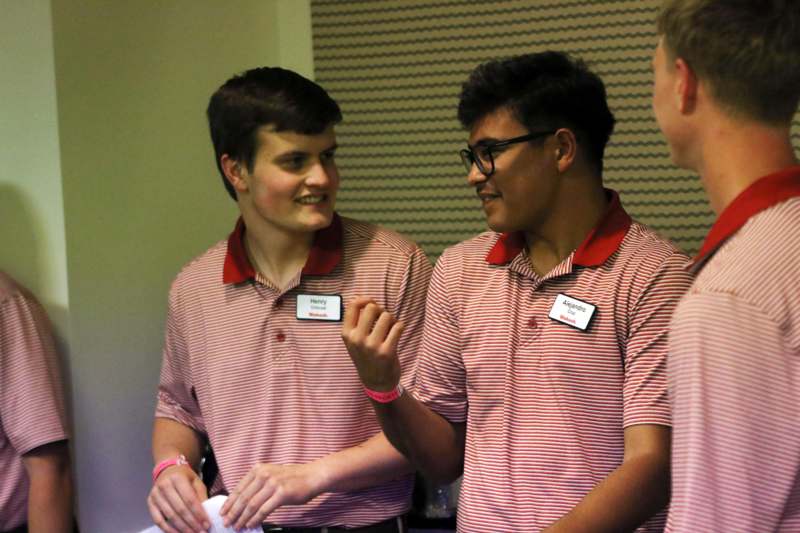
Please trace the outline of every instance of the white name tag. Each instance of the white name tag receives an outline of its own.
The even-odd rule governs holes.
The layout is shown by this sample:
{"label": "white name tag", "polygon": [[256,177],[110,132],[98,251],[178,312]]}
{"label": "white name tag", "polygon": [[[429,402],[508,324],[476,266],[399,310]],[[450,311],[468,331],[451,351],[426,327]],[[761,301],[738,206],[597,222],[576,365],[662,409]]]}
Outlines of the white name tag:
{"label": "white name tag", "polygon": [[296,318],[302,320],[340,321],[342,317],[342,304],[341,296],[335,295],[298,294],[296,304]]}
{"label": "white name tag", "polygon": [[552,319],[584,331],[586,330],[593,315],[597,307],[587,303],[560,293],[556,299],[550,311],[549,316]]}

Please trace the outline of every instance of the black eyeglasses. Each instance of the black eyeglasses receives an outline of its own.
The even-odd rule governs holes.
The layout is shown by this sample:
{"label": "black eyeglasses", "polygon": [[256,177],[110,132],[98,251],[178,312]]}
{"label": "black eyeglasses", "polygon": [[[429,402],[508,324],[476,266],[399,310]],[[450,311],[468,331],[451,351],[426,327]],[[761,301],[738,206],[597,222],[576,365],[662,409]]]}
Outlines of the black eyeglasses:
{"label": "black eyeglasses", "polygon": [[493,150],[513,144],[527,141],[553,134],[557,131],[555,129],[550,131],[536,132],[505,140],[483,144],[473,147],[467,144],[467,148],[460,151],[461,159],[467,172],[470,172],[473,164],[477,165],[480,172],[487,177],[491,176],[495,172],[495,167]]}

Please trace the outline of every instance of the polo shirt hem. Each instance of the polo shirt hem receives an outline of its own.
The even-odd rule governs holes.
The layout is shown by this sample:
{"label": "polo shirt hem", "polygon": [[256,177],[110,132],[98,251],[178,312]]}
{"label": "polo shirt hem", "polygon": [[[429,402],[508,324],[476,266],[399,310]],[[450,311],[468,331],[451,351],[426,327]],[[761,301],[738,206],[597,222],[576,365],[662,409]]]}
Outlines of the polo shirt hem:
{"label": "polo shirt hem", "polygon": [[40,447],[50,444],[63,441],[70,441],[68,433],[62,431],[60,432],[55,432],[49,435],[37,439],[24,442],[22,445],[15,445],[14,448],[20,455],[24,455]]}
{"label": "polo shirt hem", "polygon": [[177,422],[189,427],[202,434],[207,433],[203,425],[197,423],[195,417],[188,413],[176,402],[170,398],[165,393],[161,392],[158,396],[158,402],[155,413],[155,417],[169,419]]}

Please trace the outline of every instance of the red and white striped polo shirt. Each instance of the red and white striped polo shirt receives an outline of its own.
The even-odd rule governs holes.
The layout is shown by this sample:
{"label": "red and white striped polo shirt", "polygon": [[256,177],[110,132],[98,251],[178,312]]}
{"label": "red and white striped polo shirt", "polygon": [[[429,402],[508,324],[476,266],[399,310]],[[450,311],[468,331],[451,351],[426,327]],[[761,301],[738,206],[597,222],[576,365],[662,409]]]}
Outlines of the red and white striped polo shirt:
{"label": "red and white striped polo shirt", "polygon": [[[429,290],[425,329],[414,395],[451,421],[467,423],[464,477],[458,508],[458,530],[466,532],[532,532],[544,528],[570,511],[589,491],[623,462],[623,428],[638,424],[670,425],[665,366],[668,322],[675,305],[692,281],[685,268],[688,259],[668,242],[628,217],[615,192],[605,217],[576,250],[543,278],[532,269],[522,235],[487,232],[446,250],[435,267]],[[583,331],[548,318],[557,295],[564,294],[597,307],[588,329]],[[664,512],[640,530],[659,531],[663,528]]]}
{"label": "red and white striped polo shirt", "polygon": [[[370,296],[407,324],[399,349],[406,387],[412,383],[424,319],[425,295],[431,271],[430,263],[420,248],[397,233],[336,215],[332,225],[317,233],[307,264],[284,292],[254,271],[244,250],[244,227],[241,219],[229,239],[214,246],[183,269],[171,287],[164,354],[156,416],[174,419],[209,436],[221,473],[220,489],[232,490],[256,463],[304,463],[359,444],[381,430],[341,338],[341,322],[301,320],[296,317],[298,295],[341,295],[343,307],[355,296]],[[267,517],[270,523],[287,526],[364,526],[401,514],[409,508],[412,475],[355,493],[324,494],[304,505],[283,507]]]}
{"label": "red and white striped polo shirt", "polygon": [[27,521],[27,497],[29,482],[21,456],[40,446],[67,439],[62,383],[58,360],[49,323],[44,311],[32,295],[4,273],[0,271],[0,531],[11,530]]}
{"label": "red and white striped polo shirt", "polygon": [[667,528],[675,532],[800,532],[800,273],[800,165],[760,179],[744,191],[722,212],[712,228],[694,265],[699,272],[691,289],[678,306],[672,323],[668,371],[670,396],[674,415],[672,499]]}

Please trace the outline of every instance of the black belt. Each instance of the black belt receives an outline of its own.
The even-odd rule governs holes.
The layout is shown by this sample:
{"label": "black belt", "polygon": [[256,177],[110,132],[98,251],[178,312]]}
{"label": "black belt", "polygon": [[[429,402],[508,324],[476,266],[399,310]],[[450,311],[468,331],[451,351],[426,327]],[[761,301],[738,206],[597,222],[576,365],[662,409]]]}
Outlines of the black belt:
{"label": "black belt", "polygon": [[263,531],[266,533],[407,533],[405,516],[398,516],[370,525],[353,528],[346,528],[338,526],[308,527],[301,527],[281,526],[273,524],[263,524]]}

